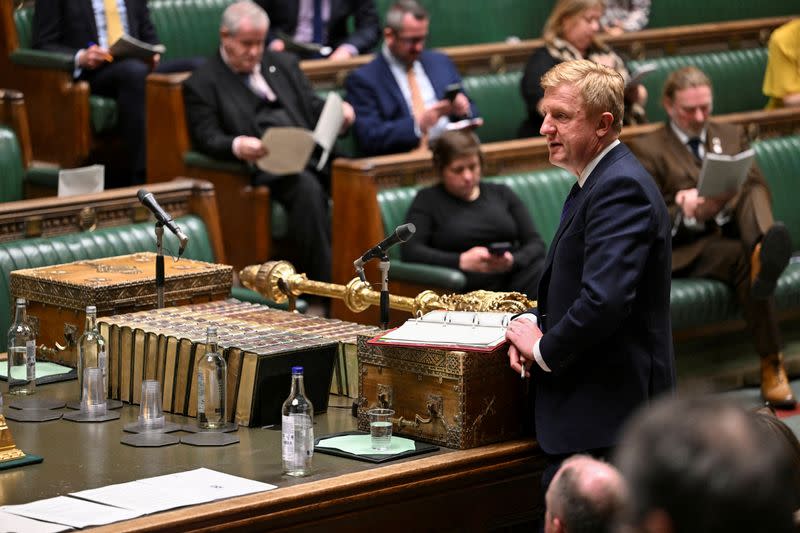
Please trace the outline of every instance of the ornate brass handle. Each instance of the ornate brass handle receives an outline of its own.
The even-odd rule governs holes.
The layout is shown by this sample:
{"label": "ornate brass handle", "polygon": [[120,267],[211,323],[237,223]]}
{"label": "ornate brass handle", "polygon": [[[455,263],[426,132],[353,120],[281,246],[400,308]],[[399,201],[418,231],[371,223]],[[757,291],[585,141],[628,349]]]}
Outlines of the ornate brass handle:
{"label": "ornate brass handle", "polygon": [[447,427],[441,414],[443,403],[443,399],[439,396],[430,395],[426,404],[429,417],[424,417],[419,414],[415,414],[413,420],[406,420],[403,416],[393,419],[389,420],[399,428],[404,427],[413,427],[417,428],[421,425],[430,424],[436,419],[440,419],[443,425]]}

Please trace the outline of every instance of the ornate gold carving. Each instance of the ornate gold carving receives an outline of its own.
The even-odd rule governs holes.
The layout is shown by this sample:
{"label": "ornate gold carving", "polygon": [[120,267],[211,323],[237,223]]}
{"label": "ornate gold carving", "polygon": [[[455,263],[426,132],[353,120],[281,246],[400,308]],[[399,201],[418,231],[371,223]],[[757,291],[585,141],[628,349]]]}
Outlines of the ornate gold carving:
{"label": "ornate gold carving", "polygon": [[11,431],[7,424],[5,417],[0,412],[0,462],[3,462],[18,459],[25,457],[25,455],[21,450],[16,447]]}
{"label": "ornate gold carving", "polygon": [[33,216],[26,219],[24,223],[24,233],[26,238],[31,238],[38,237],[42,235],[42,216]]}
{"label": "ornate gold carving", "polygon": [[96,211],[94,207],[88,206],[81,209],[78,215],[78,225],[81,231],[88,231],[90,232],[95,230],[97,225],[97,215]]}
{"label": "ornate gold carving", "polygon": [[[380,292],[372,290],[369,285],[354,277],[346,286],[309,280],[305,274],[298,274],[290,263],[283,261],[272,261],[257,265],[250,265],[239,272],[242,284],[279,303],[284,303],[303,294],[309,294],[342,299],[350,311],[362,312],[371,305],[380,305]],[[503,292],[475,291],[464,294],[453,294],[441,296],[429,290],[421,293],[414,298],[390,295],[389,307],[414,313],[426,313],[433,310],[503,311],[518,313],[535,306],[535,302],[530,300],[522,294],[513,292]]]}

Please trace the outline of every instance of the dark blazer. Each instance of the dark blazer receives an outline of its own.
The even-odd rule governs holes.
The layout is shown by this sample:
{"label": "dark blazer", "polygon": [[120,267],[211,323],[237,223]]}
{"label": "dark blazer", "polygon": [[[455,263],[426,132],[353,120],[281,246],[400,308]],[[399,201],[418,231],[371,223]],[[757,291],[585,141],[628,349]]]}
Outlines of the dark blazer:
{"label": "dark blazer", "polygon": [[571,204],[552,241],[539,287],[538,313],[543,336],[540,343],[541,354],[552,372],[546,373],[534,363],[531,384],[535,392],[535,421],[537,437],[542,449],[549,454],[564,454],[613,446],[617,441],[620,428],[632,412],[658,394],[673,389],[675,377],[670,318],[670,264],[671,246],[670,223],[666,208],[654,182],[625,145],[619,144],[601,160]]}
{"label": "dark blazer", "polygon": [[[255,119],[256,111],[261,104],[259,97],[254,94],[239,74],[234,73],[223,61],[218,53],[204,65],[193,72],[192,76],[184,82],[183,90],[189,134],[194,148],[213,157],[223,159],[237,159],[232,151],[233,138],[242,135],[261,137],[264,132],[259,129]],[[293,56],[288,54],[265,51],[261,64],[261,72],[283,106],[297,126],[313,130],[324,105],[324,101],[314,91]]]}
{"label": "dark blazer", "polygon": [[[667,123],[657,130],[631,142],[631,148],[658,185],[669,210],[672,220],[676,220],[680,209],[675,202],[675,195],[680,190],[697,187],[701,166]],[[732,155],[747,149],[749,144],[744,130],[741,126],[709,122],[707,128],[705,153],[714,153],[714,146],[719,147],[720,153]],[[677,236],[673,250],[673,270],[679,270],[687,266],[695,259],[710,240],[708,234],[697,234],[688,240],[684,235]],[[757,186],[763,187],[768,191],[768,186],[757,166],[753,164],[743,187],[743,194],[747,194],[750,187]]]}
{"label": "dark blazer", "polygon": [[[371,52],[378,42],[380,35],[379,19],[374,0],[331,0],[330,16],[327,26],[327,38],[325,44],[334,48],[345,43],[353,45],[361,54]],[[275,31],[279,30],[292,37],[296,30],[298,22],[299,0],[255,0],[260,5],[265,9],[270,19],[270,41],[275,38]],[[354,16],[354,29],[353,33],[348,33],[348,20],[349,16]]]}
{"label": "dark blazer", "polygon": [[[34,48],[66,53],[73,55],[80,49],[86,48],[90,42],[97,42],[99,38],[91,0],[36,0],[33,19],[32,40]],[[151,20],[146,0],[125,0],[129,35],[140,40],[154,44],[159,42],[156,32]]]}
{"label": "dark blazer", "polygon": [[[371,62],[353,71],[346,80],[347,99],[354,108],[356,115],[354,131],[360,151],[367,155],[376,155],[409,151],[419,145],[420,140],[415,131],[413,116],[382,52],[377,52]],[[420,61],[432,85],[437,98],[444,98],[446,87],[452,83],[461,83],[461,79],[455,66],[447,56],[438,52],[425,50],[421,55]],[[472,116],[478,116],[477,109],[472,104]]]}

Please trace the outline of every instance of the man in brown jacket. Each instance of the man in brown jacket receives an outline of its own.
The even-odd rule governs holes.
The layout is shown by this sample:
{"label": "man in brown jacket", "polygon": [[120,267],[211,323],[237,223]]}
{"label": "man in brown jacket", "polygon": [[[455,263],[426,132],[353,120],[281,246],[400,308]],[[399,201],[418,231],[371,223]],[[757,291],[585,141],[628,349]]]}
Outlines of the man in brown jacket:
{"label": "man in brown jacket", "polygon": [[761,391],[764,399],[775,407],[794,407],[795,400],[784,369],[773,294],[778,278],[788,263],[791,253],[791,240],[786,226],[773,220],[769,187],[755,164],[738,194],[714,197],[699,197],[697,186],[703,158],[709,151],[719,154],[737,154],[749,147],[742,127],[709,121],[712,107],[712,90],[709,78],[696,67],[686,67],[673,72],[665,83],[662,101],[670,119],[662,128],[631,143],[632,150],[659,185],[673,221],[673,277],[694,277],[715,279],[733,286],[747,324],[753,333],[756,349],[761,358]]}

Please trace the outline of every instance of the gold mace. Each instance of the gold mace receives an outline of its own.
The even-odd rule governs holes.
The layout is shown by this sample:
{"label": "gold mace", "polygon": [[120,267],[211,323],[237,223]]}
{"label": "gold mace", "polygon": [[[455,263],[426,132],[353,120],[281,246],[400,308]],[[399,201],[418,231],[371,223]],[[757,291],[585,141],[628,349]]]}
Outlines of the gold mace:
{"label": "gold mace", "polygon": [[[293,265],[286,261],[270,261],[259,265],[250,265],[240,271],[239,276],[243,285],[278,303],[284,303],[288,301],[290,310],[294,310],[294,305],[297,297],[303,294],[310,294],[343,300],[348,309],[357,313],[362,312],[372,305],[380,305],[380,292],[371,289],[370,285],[354,277],[347,285],[343,285],[309,280],[305,273],[297,273]],[[536,302],[528,299],[525,295],[515,292],[474,291],[469,293],[440,295],[431,290],[426,290],[413,297],[389,295],[390,308],[409,312],[415,315],[422,314],[435,310],[470,311],[498,311],[518,313],[536,306]]]}

